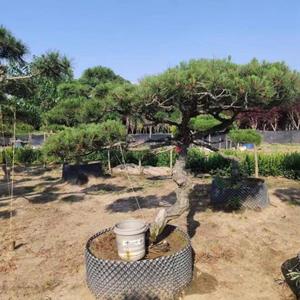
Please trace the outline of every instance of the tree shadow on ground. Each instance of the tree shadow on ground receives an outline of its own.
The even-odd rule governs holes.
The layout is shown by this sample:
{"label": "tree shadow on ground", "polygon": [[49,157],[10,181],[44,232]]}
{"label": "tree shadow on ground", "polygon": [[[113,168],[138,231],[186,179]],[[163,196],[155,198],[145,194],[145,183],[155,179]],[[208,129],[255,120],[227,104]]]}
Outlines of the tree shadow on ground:
{"label": "tree shadow on ground", "polygon": [[[139,207],[143,209],[149,209],[173,205],[176,201],[176,196],[175,192],[173,192],[161,197],[157,197],[156,195],[149,195],[144,197],[140,196],[135,197],[133,196],[122,198],[117,199],[112,203],[106,206],[106,212],[113,213],[117,212],[122,213],[133,212],[139,209]],[[199,212],[204,211],[209,207],[210,200],[208,196],[209,195],[210,185],[208,184],[196,184],[193,189],[189,196],[190,206],[187,217],[188,234],[191,237],[195,236],[196,230],[200,225],[200,223],[194,219],[195,214]]]}
{"label": "tree shadow on ground", "polygon": [[68,195],[61,198],[61,201],[69,203],[81,202],[80,201],[84,200],[84,195],[77,195],[71,194],[73,195]]}
{"label": "tree shadow on ground", "polygon": [[[10,218],[11,212],[10,210],[3,210],[5,211],[0,211],[0,219],[6,219]],[[16,215],[16,211],[14,209],[12,212],[12,216],[15,216]]]}
{"label": "tree shadow on ground", "polygon": [[[47,172],[52,170],[52,168],[48,167],[41,167],[43,168],[39,167],[31,167],[29,168],[25,168],[25,171],[28,175],[33,176],[40,176]],[[21,171],[19,172],[22,172],[22,169]],[[24,168],[23,170],[24,171]]]}
{"label": "tree shadow on ground", "polygon": [[294,188],[287,188],[285,189],[276,189],[274,193],[274,195],[278,197],[281,201],[288,202],[295,205],[300,205],[300,189]]}
{"label": "tree shadow on ground", "polygon": [[42,193],[36,195],[36,196],[29,198],[28,197],[26,198],[30,203],[35,204],[43,204],[57,200],[60,194],[56,193],[48,192],[44,192]]}
{"label": "tree shadow on ground", "polygon": [[62,182],[63,180],[62,181],[61,177],[55,176],[57,177],[51,176],[43,176],[42,175],[41,180],[48,181],[56,181],[57,180]]}
{"label": "tree shadow on ground", "polygon": [[157,181],[162,181],[167,179],[171,179],[171,176],[169,175],[161,175],[159,176],[149,176],[145,177],[148,179],[146,180]]}
{"label": "tree shadow on ground", "polygon": [[[29,193],[34,192],[36,186],[22,186],[16,187],[15,185],[13,191],[14,195],[15,196],[19,196],[24,194],[28,194]],[[7,187],[2,187],[0,190],[0,197],[10,197],[10,190],[11,186],[5,186]]]}
{"label": "tree shadow on ground", "polygon": [[87,188],[81,190],[82,193],[91,194],[97,194],[100,192],[118,192],[126,189],[128,187],[122,186],[120,186],[112,184],[106,184],[102,183],[100,184],[95,184]]}
{"label": "tree shadow on ground", "polygon": [[138,196],[133,196],[120,198],[116,200],[112,203],[106,206],[106,211],[110,213],[121,212],[126,213],[135,211],[139,209],[139,207],[143,209],[147,209],[156,208],[162,206],[161,203],[162,202],[166,205],[170,205],[174,203],[175,201],[175,196],[174,198],[175,193],[171,193],[163,197],[158,197],[155,195],[149,195],[144,197]]}
{"label": "tree shadow on ground", "polygon": [[201,295],[213,293],[217,289],[218,283],[217,279],[213,276],[205,272],[201,272],[197,267],[195,267],[193,277],[193,279],[190,285],[186,288],[185,293],[187,295]]}
{"label": "tree shadow on ground", "polygon": [[189,236],[192,238],[195,234],[197,229],[200,225],[200,222],[194,219],[195,214],[201,212],[205,211],[206,209],[211,207],[210,204],[209,192],[210,190],[211,184],[196,184],[193,189],[189,195],[189,201],[190,205],[187,217],[188,231]]}

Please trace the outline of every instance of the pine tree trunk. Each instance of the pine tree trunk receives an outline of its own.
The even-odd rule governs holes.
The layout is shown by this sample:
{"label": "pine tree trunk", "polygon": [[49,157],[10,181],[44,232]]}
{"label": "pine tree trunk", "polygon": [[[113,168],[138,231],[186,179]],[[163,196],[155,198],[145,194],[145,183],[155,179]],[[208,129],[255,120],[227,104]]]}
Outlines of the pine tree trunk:
{"label": "pine tree trunk", "polygon": [[153,243],[161,232],[162,232],[166,224],[171,220],[180,216],[189,209],[189,195],[192,189],[193,185],[185,169],[186,158],[186,154],[181,154],[177,160],[173,168],[173,172],[172,177],[173,181],[176,183],[177,187],[175,191],[176,195],[176,201],[171,207],[161,209],[156,216],[155,221],[151,224],[150,229],[150,239]]}

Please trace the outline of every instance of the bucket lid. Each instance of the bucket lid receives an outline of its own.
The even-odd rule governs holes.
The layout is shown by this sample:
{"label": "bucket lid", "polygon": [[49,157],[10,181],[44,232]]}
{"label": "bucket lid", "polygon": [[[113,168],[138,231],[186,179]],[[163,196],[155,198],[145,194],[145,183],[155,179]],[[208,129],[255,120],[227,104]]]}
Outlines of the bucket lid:
{"label": "bucket lid", "polygon": [[129,219],[118,223],[115,225],[114,230],[115,233],[121,235],[132,235],[139,234],[146,231],[148,227],[143,221],[135,219]]}

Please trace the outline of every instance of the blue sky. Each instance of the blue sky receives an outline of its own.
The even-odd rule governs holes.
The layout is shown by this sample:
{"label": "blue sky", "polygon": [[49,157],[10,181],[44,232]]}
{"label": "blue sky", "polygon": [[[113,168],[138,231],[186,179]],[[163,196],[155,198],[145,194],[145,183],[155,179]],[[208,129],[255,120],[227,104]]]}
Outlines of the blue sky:
{"label": "blue sky", "polygon": [[294,0],[197,0],[71,0],[38,0],[0,1],[0,23],[8,28],[28,45],[32,54],[40,54],[48,50],[59,50],[72,59],[77,78],[85,68],[97,65],[103,65],[111,68],[117,73],[134,82],[146,75],[158,73],[180,61],[195,58],[223,58],[231,55],[234,62],[243,63],[255,57],[272,61],[283,60],[294,69],[300,70],[300,0]]}

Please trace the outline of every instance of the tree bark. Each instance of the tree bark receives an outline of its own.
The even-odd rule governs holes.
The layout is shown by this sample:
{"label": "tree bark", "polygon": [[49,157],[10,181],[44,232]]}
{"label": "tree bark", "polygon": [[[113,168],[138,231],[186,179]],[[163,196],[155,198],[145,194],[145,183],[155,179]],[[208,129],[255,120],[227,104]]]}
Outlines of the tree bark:
{"label": "tree bark", "polygon": [[190,179],[185,169],[186,157],[186,152],[177,159],[173,169],[172,180],[176,183],[177,187],[175,191],[176,195],[176,201],[171,207],[161,209],[158,213],[154,221],[150,227],[150,242],[154,243],[158,235],[162,232],[166,224],[171,220],[178,217],[182,214],[189,209],[189,195],[193,187],[192,181]]}

